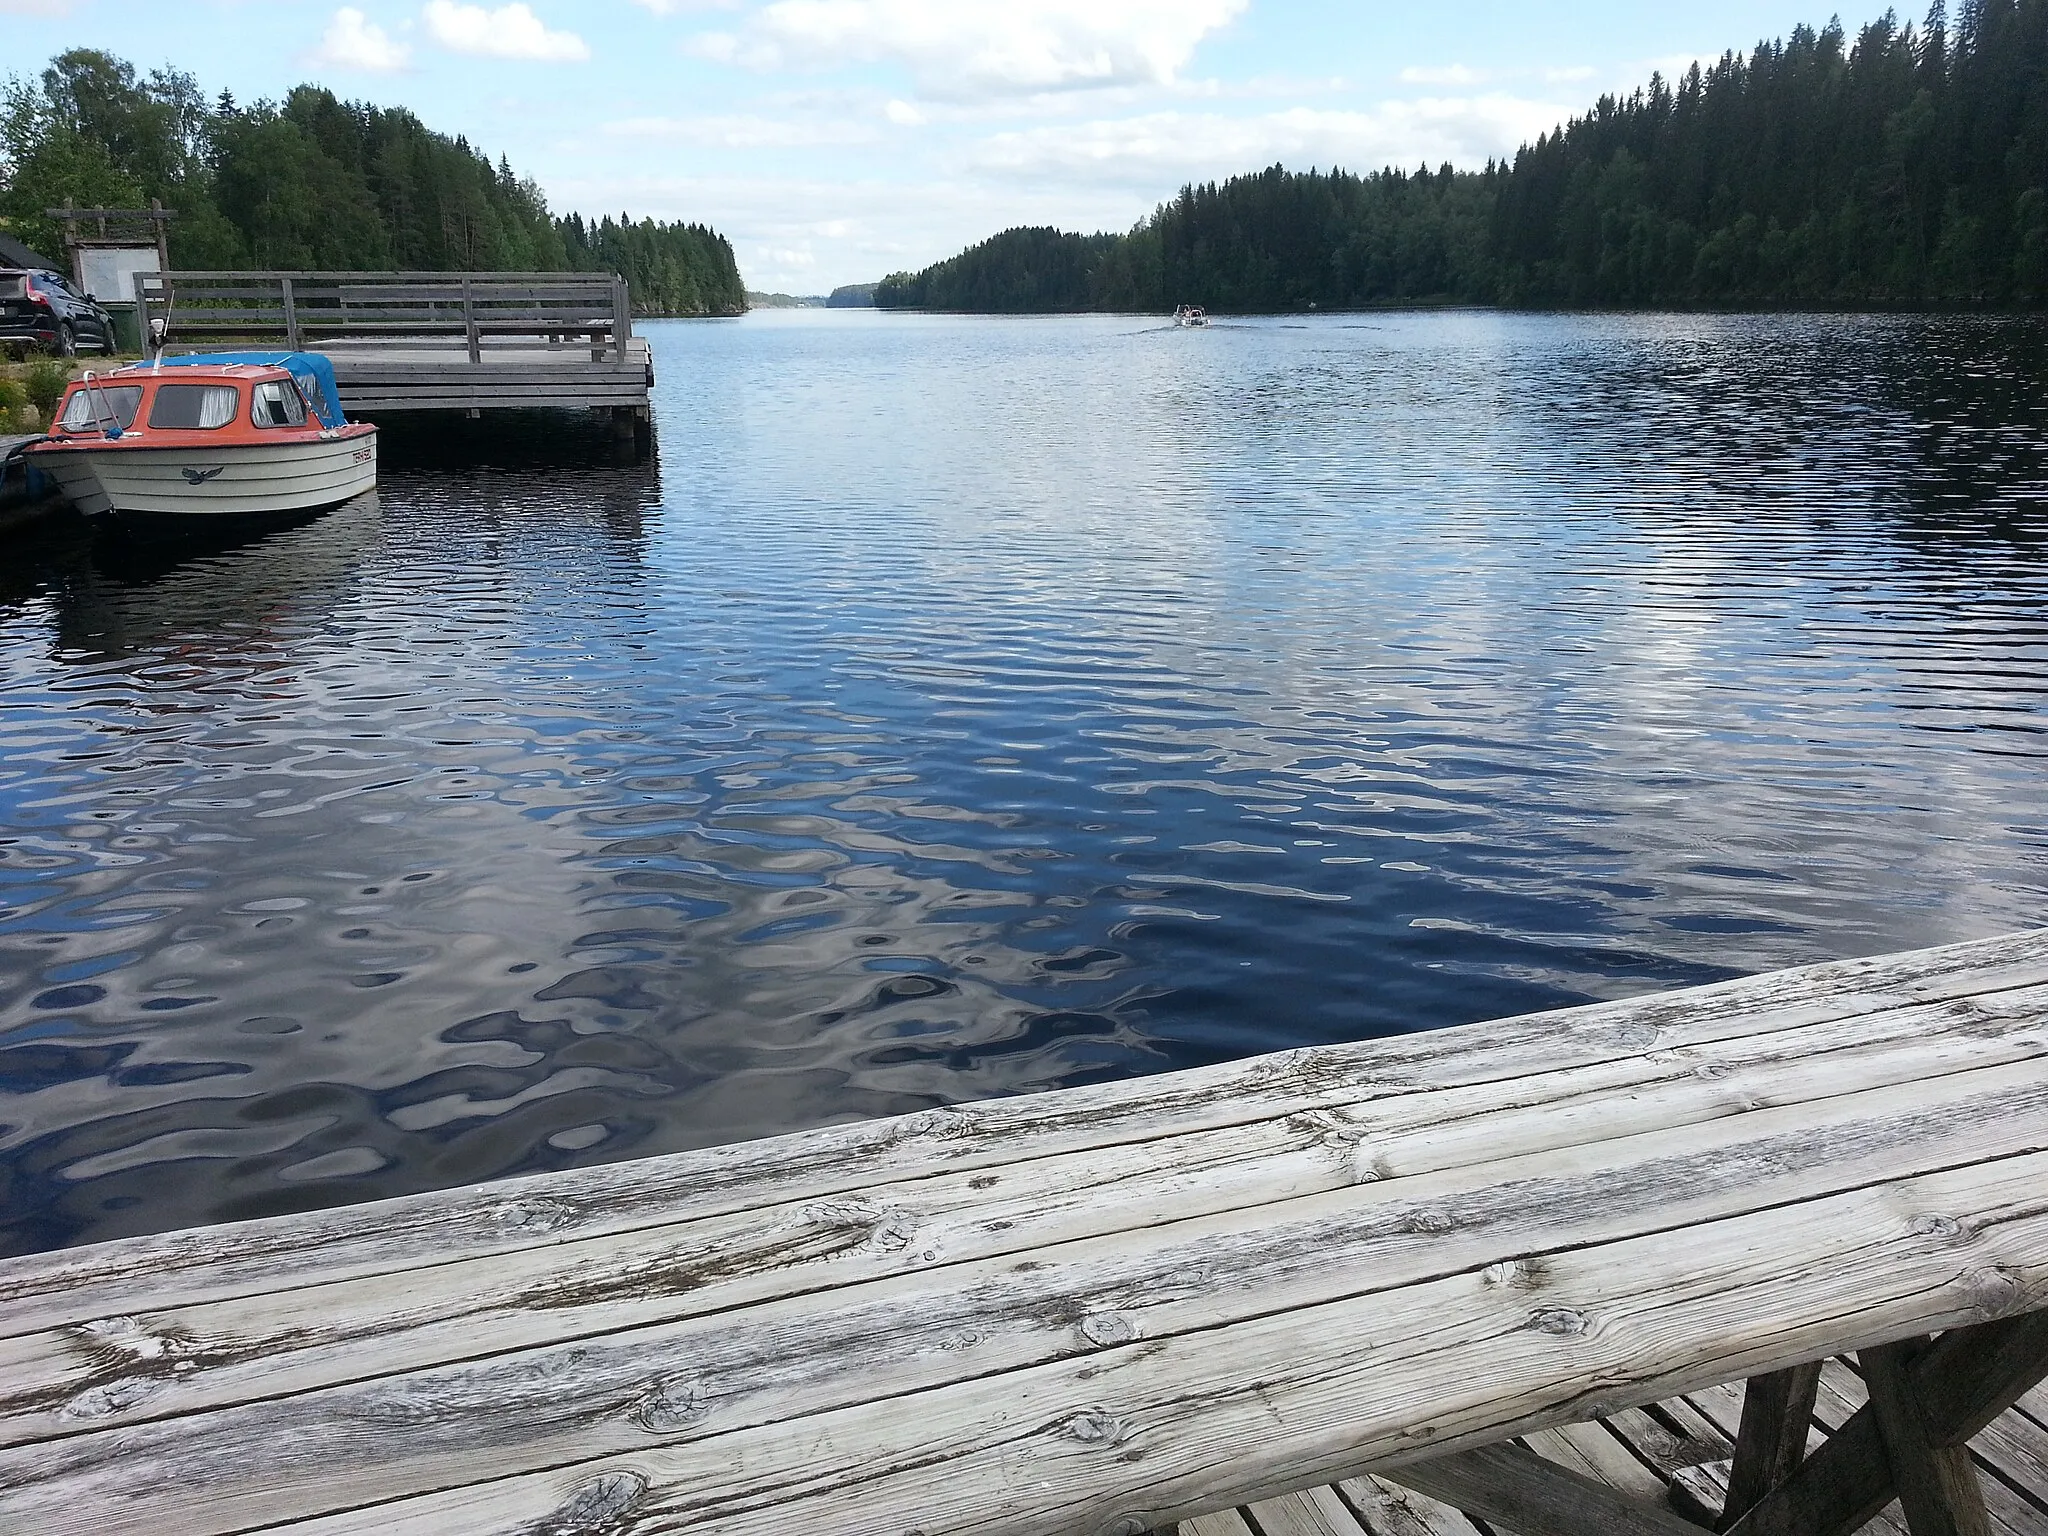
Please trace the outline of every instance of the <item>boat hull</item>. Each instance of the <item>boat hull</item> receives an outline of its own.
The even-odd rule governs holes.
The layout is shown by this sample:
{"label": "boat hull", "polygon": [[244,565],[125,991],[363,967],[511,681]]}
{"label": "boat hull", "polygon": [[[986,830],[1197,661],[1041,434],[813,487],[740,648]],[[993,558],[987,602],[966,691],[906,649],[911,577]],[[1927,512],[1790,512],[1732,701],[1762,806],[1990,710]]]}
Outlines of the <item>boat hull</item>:
{"label": "boat hull", "polygon": [[50,475],[67,499],[87,517],[115,515],[191,523],[308,512],[336,505],[375,488],[377,477],[376,430],[366,425],[332,435],[286,442],[181,446],[125,445],[119,442],[63,447],[34,453],[36,466]]}

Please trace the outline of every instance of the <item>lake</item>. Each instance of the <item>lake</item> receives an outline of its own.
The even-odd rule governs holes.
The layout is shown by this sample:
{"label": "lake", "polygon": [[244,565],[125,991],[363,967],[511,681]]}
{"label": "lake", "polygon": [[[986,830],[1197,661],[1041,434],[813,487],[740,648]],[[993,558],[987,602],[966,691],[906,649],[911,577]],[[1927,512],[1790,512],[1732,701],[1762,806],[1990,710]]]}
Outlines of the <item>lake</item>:
{"label": "lake", "polygon": [[0,552],[0,1254],[395,1194],[1321,1043],[1436,1027],[2041,924],[2048,906],[2048,325],[1978,318],[1379,315],[1233,321],[1186,333],[1140,318],[985,319],[827,311],[647,325],[659,363],[656,463],[619,469],[575,420],[390,435],[377,499],[235,546],[123,554],[59,523]]}

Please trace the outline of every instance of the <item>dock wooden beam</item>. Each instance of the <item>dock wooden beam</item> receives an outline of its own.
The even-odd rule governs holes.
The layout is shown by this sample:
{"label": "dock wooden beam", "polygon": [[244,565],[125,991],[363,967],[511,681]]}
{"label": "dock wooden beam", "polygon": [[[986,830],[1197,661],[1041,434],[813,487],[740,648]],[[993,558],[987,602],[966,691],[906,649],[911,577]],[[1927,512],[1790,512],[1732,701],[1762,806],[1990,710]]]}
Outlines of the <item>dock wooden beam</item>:
{"label": "dock wooden beam", "polygon": [[[1913,1481],[1963,1522],[1955,1457],[2048,1366],[2048,933],[1766,975],[1689,991],[797,1133],[759,1142],[0,1260],[0,1529],[49,1536],[458,1535],[715,1536],[1133,1536],[1178,1525],[1187,1536],[1252,1536],[1232,1510],[1259,1503],[1264,1536],[1382,1536],[1412,1516],[1432,1533],[1473,1536],[1458,1507],[1534,1530],[1677,1532],[1663,1483],[1743,1441],[1769,1488],[1728,1527],[1738,1536],[1850,1532]],[[1809,1361],[1865,1350],[1871,1400],[1839,1407],[1841,1366],[1811,1411],[1839,1427],[1786,1474]],[[1755,1427],[1708,1424],[1691,1404],[1742,1380],[1758,1383]],[[1996,1515],[2023,1495],[1987,1481],[1984,1505]],[[1678,1458],[1653,1407],[1700,1448]],[[1639,1455],[1588,1421],[1635,1426]]]}

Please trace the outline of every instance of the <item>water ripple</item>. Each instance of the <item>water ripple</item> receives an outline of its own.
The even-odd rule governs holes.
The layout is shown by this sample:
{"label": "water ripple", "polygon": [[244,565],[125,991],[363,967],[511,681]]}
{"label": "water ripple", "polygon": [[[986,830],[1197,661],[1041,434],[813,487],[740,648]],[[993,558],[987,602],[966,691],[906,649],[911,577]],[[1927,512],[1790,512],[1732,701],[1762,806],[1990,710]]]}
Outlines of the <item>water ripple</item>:
{"label": "water ripple", "polygon": [[9,551],[0,607],[0,1253],[353,1200],[1330,1040],[1409,1030],[2041,922],[2048,847],[2048,339],[2039,323],[1961,319],[1405,316],[1134,336],[1125,320],[998,321],[832,314],[658,326],[661,463],[629,471],[533,448],[531,423],[444,463],[395,437],[381,499],[233,548],[121,557],[61,528]]}

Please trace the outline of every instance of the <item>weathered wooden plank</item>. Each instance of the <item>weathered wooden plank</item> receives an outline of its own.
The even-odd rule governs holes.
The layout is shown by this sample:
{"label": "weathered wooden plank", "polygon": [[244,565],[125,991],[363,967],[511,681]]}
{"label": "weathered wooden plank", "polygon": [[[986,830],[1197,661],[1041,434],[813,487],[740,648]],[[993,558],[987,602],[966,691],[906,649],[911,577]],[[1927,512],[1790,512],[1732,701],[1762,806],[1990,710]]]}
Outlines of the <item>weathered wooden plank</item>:
{"label": "weathered wooden plank", "polygon": [[1669,1483],[1638,1459],[1598,1421],[1563,1425],[1531,1433],[1522,1439],[1529,1449],[1557,1464],[1606,1485],[1638,1502],[1662,1503]]}
{"label": "weathered wooden plank", "polygon": [[1221,1511],[1180,1524],[1181,1536],[1258,1536],[1235,1509]]}
{"label": "weathered wooden plank", "polygon": [[645,406],[645,397],[636,400],[628,396],[606,396],[587,393],[564,393],[552,397],[508,399],[489,395],[414,397],[371,396],[352,398],[344,393],[344,407],[352,417],[380,418],[412,412],[499,411],[546,409],[577,410],[606,409],[637,409]]}
{"label": "weathered wooden plank", "polygon": [[[577,1172],[573,1179],[542,1174],[464,1190],[0,1261],[0,1330],[19,1332],[122,1310],[138,1272],[152,1276],[152,1294],[165,1306],[292,1286],[304,1280],[309,1262],[328,1278],[394,1272],[459,1256],[501,1253],[798,1199],[819,1199],[889,1179],[993,1166],[1085,1148],[1110,1149],[1177,1133],[1244,1125],[1279,1115],[1348,1110],[1385,1114],[1407,1096],[1528,1080],[1530,1093],[1556,1092],[1555,1070],[1605,1069],[1602,1087],[1651,1060],[1684,1063],[1678,1052],[1768,1038],[1813,1023],[1864,1016],[1859,1028],[1881,1030],[1902,1011],[1925,1007],[1916,1027],[1940,1033],[1944,1020],[1973,1024],[2000,992],[2036,986],[2048,975],[2048,937],[2038,934],[1881,960],[1847,962],[1698,989],[1680,1002],[1652,997],[1359,1046],[1315,1048],[1179,1074],[1167,1084],[1119,1083],[955,1108]],[[1356,1127],[1340,1123],[1335,1140],[1344,1145]]]}
{"label": "weathered wooden plank", "polygon": [[1725,1505],[1719,1523],[1725,1528],[1788,1478],[1805,1456],[1821,1375],[1821,1362],[1816,1361],[1748,1381]]}
{"label": "weathered wooden plank", "polygon": [[1359,1519],[1330,1486],[1320,1486],[1261,1502],[1248,1510],[1247,1515],[1263,1536],[1370,1536]]}
{"label": "weathered wooden plank", "polygon": [[[1570,1119],[1543,1102],[1467,1122],[1414,1101],[1399,1105],[1408,1128],[1374,1143],[1372,1179],[1360,1185],[1352,1148],[1330,1145],[1327,1122],[1287,1122],[1137,1145],[1122,1165],[1081,1152],[991,1175],[966,1173],[871,1189],[858,1206],[805,1203],[507,1255],[188,1308],[154,1308],[129,1348],[94,1321],[0,1342],[0,1441],[15,1443],[317,1387],[364,1374],[365,1353],[413,1368],[720,1313],[711,1334],[727,1335],[729,1309],[948,1266],[968,1266],[962,1276],[929,1282],[925,1312],[948,1327],[979,1330],[983,1367],[993,1363],[1008,1315],[980,1298],[1002,1278],[1010,1255],[1041,1254],[1084,1239],[1145,1244],[1146,1257],[1126,1283],[1141,1297],[1158,1275],[1220,1271],[1186,1307],[1190,1326],[1357,1288],[1400,1283],[1406,1264],[1487,1263],[1564,1230],[1616,1234],[1736,1213],[1755,1205],[1942,1167],[1994,1146],[1961,1109],[1988,1112],[2009,1150],[2048,1143],[2048,1088],[2035,1061],[1727,1116],[1673,1140],[1685,1117],[1657,1094],[1629,1095],[1631,1136],[1554,1146]],[[583,1364],[584,1390],[601,1397],[669,1359],[678,1371],[705,1352],[699,1327],[603,1343]],[[1086,1296],[1063,1296],[1049,1267],[1044,1281],[1011,1285],[1018,1363],[1087,1344],[1041,1314],[1086,1306]],[[166,1337],[187,1341],[151,1371],[134,1357]],[[1589,1210],[1595,1224],[1552,1225],[1540,1212]],[[828,1378],[821,1321],[811,1369],[814,1391]],[[1679,1084],[1702,1093],[1731,1079],[1687,1074]],[[857,1341],[881,1324],[856,1315],[842,1326]],[[1153,1331],[1171,1326],[1172,1309],[1142,1314]],[[865,1361],[854,1362],[848,1389],[870,1385]],[[502,1439],[522,1421],[509,1408],[497,1424]],[[597,1361],[624,1347],[613,1375]],[[1827,1057],[1853,1080],[1853,1061]]]}
{"label": "weathered wooden plank", "polygon": [[1668,1481],[1682,1468],[1731,1460],[1733,1446],[1702,1416],[1689,1410],[1681,1398],[1644,1408],[1625,1408],[1608,1415],[1603,1422],[1640,1459]]}
{"label": "weathered wooden plank", "polygon": [[1632,1499],[1603,1482],[1517,1445],[1481,1447],[1411,1464],[1391,1474],[1392,1479],[1493,1523],[1506,1525],[1521,1536],[1699,1536],[1698,1528],[1657,1504]]}
{"label": "weathered wooden plank", "polygon": [[[1360,1462],[1390,1467],[1728,1378],[1779,1368],[1846,1336],[1856,1346],[1974,1320],[2014,1298],[1985,1292],[1986,1268],[2023,1278],[2023,1300],[2048,1286],[2048,1215],[2038,1198],[2048,1159],[2037,1153],[1701,1225],[1683,1245],[1661,1235],[1544,1254],[1535,1295],[1493,1266],[1372,1295],[1161,1338],[1145,1336],[1074,1358],[846,1408],[716,1434],[710,1413],[678,1432],[670,1426],[720,1399],[687,1394],[684,1382],[616,1404],[625,1419],[641,1404],[667,1404],[637,1450],[310,1521],[305,1536],[375,1528],[395,1536],[536,1527],[596,1489],[627,1493],[616,1520],[623,1533],[680,1527],[741,1534],[806,1528],[854,1533],[969,1530],[998,1496],[1014,1529],[1104,1528],[1126,1519],[1141,1529],[1316,1483]],[[10,1483],[4,1511],[52,1533],[73,1530],[76,1505]],[[459,1400],[417,1400],[402,1419],[408,1435],[454,1413],[484,1434],[509,1397],[497,1390],[463,1415]],[[179,1479],[181,1529],[216,1529],[231,1512],[219,1492]],[[1909,1214],[1955,1209],[1980,1212],[1985,1225],[1962,1250]],[[95,1510],[95,1532],[129,1528],[118,1499]],[[238,1523],[276,1489],[229,1493]],[[262,1471],[321,1476],[316,1449],[303,1467],[273,1458]],[[558,1376],[525,1381],[527,1399],[560,1394]],[[79,1443],[38,1447],[36,1458],[62,1457]],[[1218,1468],[1228,1466],[1235,1485],[1219,1498]],[[142,1426],[117,1437],[131,1447],[151,1430]],[[124,1488],[150,1486],[138,1467]],[[1715,1329],[1697,1327],[1711,1304]]]}
{"label": "weathered wooden plank", "polygon": [[1925,1341],[1912,1340],[1865,1350],[1859,1357],[1893,1482],[1913,1536],[1991,1536],[1991,1525],[1967,1446],[1936,1445],[1908,1370],[1912,1360],[1924,1351]]}
{"label": "weathered wooden plank", "polygon": [[1373,1536],[1482,1536],[1478,1528],[1461,1511],[1371,1473],[1336,1484],[1341,1495]]}

